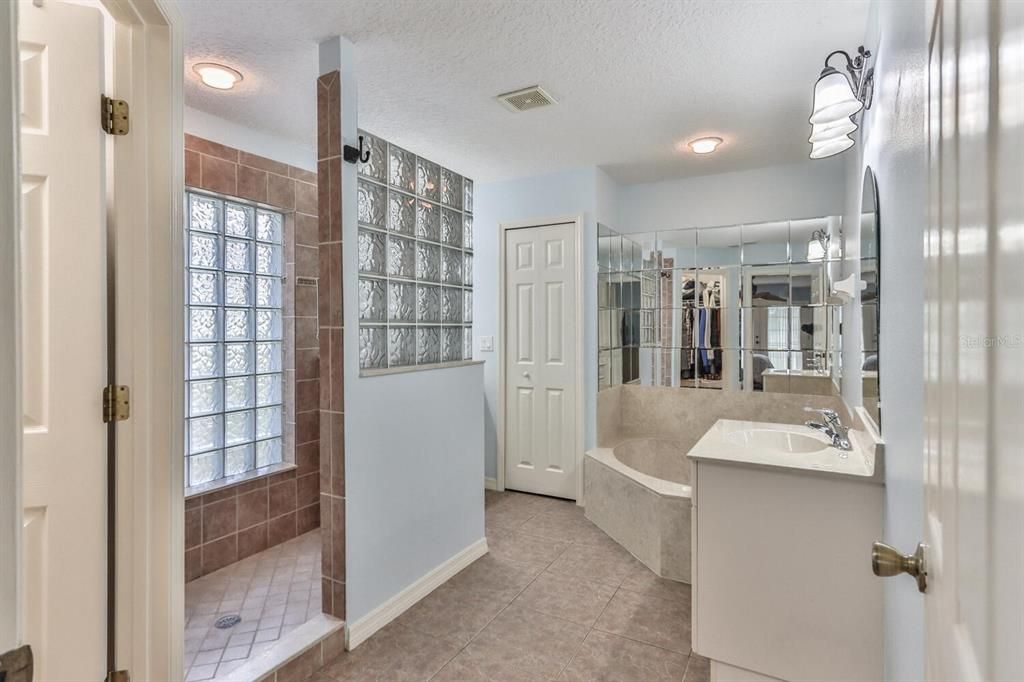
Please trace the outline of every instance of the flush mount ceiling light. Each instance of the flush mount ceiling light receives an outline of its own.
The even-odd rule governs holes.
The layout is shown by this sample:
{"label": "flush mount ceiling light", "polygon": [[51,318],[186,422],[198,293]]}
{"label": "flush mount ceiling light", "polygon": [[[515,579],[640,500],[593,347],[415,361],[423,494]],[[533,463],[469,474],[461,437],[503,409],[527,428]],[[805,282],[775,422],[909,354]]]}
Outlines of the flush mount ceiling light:
{"label": "flush mount ceiling light", "polygon": [[697,154],[709,154],[716,151],[717,147],[723,143],[722,138],[716,137],[705,137],[692,140],[687,144],[692,151]]}
{"label": "flush mount ceiling light", "polygon": [[192,69],[200,78],[205,85],[220,90],[227,90],[231,89],[239,82],[243,80],[243,76],[239,71],[223,65],[210,62],[201,62],[193,65]]}
{"label": "flush mount ceiling light", "polygon": [[[851,118],[862,110],[870,107],[873,87],[873,69],[866,66],[871,53],[860,46],[856,57],[851,58],[847,52],[840,50],[830,53],[825,60],[825,65],[814,87],[813,108],[809,121],[813,127],[809,141],[812,145],[810,159],[828,158],[851,147],[855,144],[849,134],[858,128]],[[849,77],[828,64],[835,55],[842,55],[846,61],[845,69]]]}

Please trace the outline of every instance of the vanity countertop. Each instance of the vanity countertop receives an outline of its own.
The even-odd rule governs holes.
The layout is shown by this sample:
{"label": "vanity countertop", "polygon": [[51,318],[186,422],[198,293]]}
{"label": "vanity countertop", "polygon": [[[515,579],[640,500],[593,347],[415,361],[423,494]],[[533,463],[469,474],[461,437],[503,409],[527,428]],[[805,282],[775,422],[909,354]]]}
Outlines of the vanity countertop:
{"label": "vanity countertop", "polygon": [[[799,425],[719,419],[686,454],[690,459],[764,468],[793,470],[822,475],[860,478],[868,482],[882,482],[882,469],[877,465],[875,443],[868,434],[855,431],[849,432],[853,449],[844,453],[833,447],[824,435],[805,426]],[[793,435],[793,440],[802,448],[813,447],[808,451],[789,451],[780,447],[750,442],[752,433],[785,443]],[[808,438],[821,443],[821,449],[815,448]]]}

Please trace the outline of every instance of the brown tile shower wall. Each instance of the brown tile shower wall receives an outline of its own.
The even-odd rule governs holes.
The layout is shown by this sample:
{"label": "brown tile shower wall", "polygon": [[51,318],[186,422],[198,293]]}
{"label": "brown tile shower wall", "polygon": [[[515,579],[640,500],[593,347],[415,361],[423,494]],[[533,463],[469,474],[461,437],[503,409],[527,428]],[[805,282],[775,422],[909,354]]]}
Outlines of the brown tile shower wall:
{"label": "brown tile shower wall", "polygon": [[321,377],[319,398],[321,455],[320,466],[321,531],[323,538],[322,567],[322,588],[323,612],[344,620],[346,599],[345,544],[344,407],[343,401],[344,355],[342,305],[342,258],[341,183],[342,163],[340,74],[335,71],[319,77],[317,84],[318,175],[319,201],[320,324],[319,328]]}
{"label": "brown tile shower wall", "polygon": [[186,580],[191,580],[317,527],[320,521],[320,380],[316,285],[299,283],[298,279],[320,277],[317,174],[198,137],[185,134],[185,185],[266,204],[285,213],[284,236],[285,283],[283,295],[284,321],[284,444],[286,459],[294,462],[297,468],[191,498],[186,503]]}

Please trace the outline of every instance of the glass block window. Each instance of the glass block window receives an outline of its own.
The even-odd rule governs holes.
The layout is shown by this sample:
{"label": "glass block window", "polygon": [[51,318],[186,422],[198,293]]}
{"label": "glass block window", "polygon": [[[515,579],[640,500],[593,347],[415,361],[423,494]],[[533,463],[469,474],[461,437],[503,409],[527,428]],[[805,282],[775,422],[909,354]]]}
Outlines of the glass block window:
{"label": "glass block window", "polygon": [[358,246],[359,357],[361,369],[409,368],[472,360],[473,271],[472,267],[473,181],[416,154],[360,130],[371,152],[369,161],[360,164],[357,196],[359,229]]}
{"label": "glass block window", "polygon": [[246,202],[189,191],[186,196],[186,345],[185,350],[186,486],[197,486],[283,461],[282,434],[282,343],[283,215]]}

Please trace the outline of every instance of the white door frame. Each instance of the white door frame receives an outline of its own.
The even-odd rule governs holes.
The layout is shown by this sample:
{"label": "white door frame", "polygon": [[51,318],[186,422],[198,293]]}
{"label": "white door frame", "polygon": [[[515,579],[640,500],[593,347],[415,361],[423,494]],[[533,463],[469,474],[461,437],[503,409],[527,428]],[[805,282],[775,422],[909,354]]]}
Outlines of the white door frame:
{"label": "white door frame", "polygon": [[[585,282],[583,263],[584,215],[579,214],[545,219],[534,219],[499,223],[499,321],[496,348],[499,360],[498,384],[497,467],[497,491],[504,491],[506,475],[506,358],[505,353],[507,320],[506,301],[506,232],[510,230],[568,224],[574,225],[576,277],[576,290],[573,308],[576,331],[576,354],[579,363],[585,362],[584,351],[584,322],[583,289]],[[576,504],[583,504],[583,474],[582,470],[584,435],[583,411],[584,397],[584,368],[579,365],[575,380],[576,397],[574,408],[574,449],[576,460]]]}
{"label": "white door frame", "polygon": [[[8,159],[0,164],[0,291],[7,292],[0,299],[0,386],[6,387],[0,393],[0,547],[21,547],[22,488],[21,475],[22,410],[21,405],[20,247],[19,238],[21,184],[20,180],[19,135],[20,108],[18,103],[20,58],[17,37],[18,4],[14,2],[0,3],[0,32],[9,48],[0,52],[0,159]],[[0,653],[20,646],[22,640],[20,551],[12,552],[0,552]]]}
{"label": "white door frame", "polygon": [[[182,421],[182,289],[181,282],[183,169],[182,20],[172,0],[100,0],[114,20],[114,85],[109,95],[130,101],[131,133],[114,141],[114,180],[109,215],[116,237],[116,253],[111,254],[116,274],[115,316],[117,381],[131,386],[132,418],[117,426],[117,452],[116,667],[128,669],[136,680],[170,680],[182,678],[184,567]],[[0,166],[0,314],[0,385],[14,387],[0,394],[0,545],[20,548],[21,503],[20,310],[19,213],[20,199],[17,2],[0,7],[0,34],[12,37],[0,60],[0,158],[9,159]],[[0,557],[0,652],[21,644],[19,550]]]}

